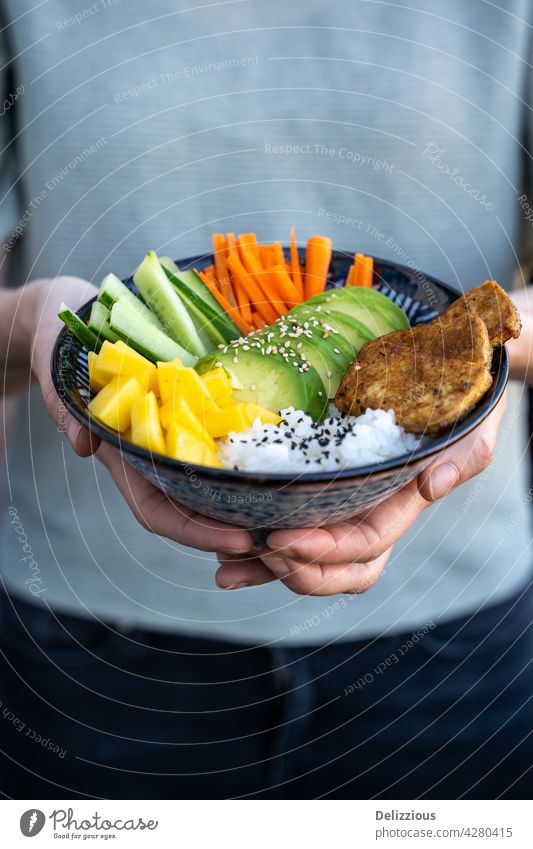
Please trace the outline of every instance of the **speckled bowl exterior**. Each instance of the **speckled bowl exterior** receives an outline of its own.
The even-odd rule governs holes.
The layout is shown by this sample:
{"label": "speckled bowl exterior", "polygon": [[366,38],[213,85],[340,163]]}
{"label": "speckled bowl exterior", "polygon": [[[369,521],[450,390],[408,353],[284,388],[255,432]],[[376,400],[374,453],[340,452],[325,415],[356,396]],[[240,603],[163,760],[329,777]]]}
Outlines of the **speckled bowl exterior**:
{"label": "speckled bowl exterior", "polygon": [[[255,473],[215,469],[189,464],[149,452],[122,439],[120,435],[88,417],[87,406],[91,396],[88,377],[87,353],[66,328],[60,333],[53,352],[51,367],[55,386],[66,407],[75,417],[103,440],[116,446],[131,465],[173,499],[206,516],[251,529],[259,543],[270,528],[320,526],[348,518],[378,503],[408,483],[448,445],[464,437],[488,415],[503,394],[508,377],[508,361],[505,347],[495,349],[493,361],[493,386],[471,413],[442,437],[426,441],[412,453],[379,464],[340,471],[293,475],[268,474],[268,469]],[[450,287],[416,270],[376,258],[374,286],[404,308],[412,325],[427,322],[446,309],[460,294]],[[342,285],[352,259],[350,254],[334,252],[329,283],[331,287]],[[177,262],[181,268],[202,267],[210,262],[210,257],[194,257]],[[77,313],[84,319],[88,317],[92,300]],[[134,289],[131,279],[127,283]]]}

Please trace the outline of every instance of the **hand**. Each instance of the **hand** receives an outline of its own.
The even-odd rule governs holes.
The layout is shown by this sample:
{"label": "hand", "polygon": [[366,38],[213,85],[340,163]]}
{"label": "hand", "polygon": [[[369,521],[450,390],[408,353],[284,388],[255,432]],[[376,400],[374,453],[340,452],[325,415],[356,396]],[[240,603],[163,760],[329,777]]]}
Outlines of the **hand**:
{"label": "hand", "polygon": [[122,494],[140,523],[147,529],[183,544],[207,551],[223,551],[242,554],[249,551],[252,545],[252,538],[247,531],[209,519],[175,502],[133,469],[112,446],[100,441],[70,415],[55,390],[50,373],[51,353],[62,324],[57,314],[60,303],[64,300],[74,311],[96,293],[95,287],[80,278],[60,277],[53,280],[37,281],[26,289],[31,297],[27,302],[31,317],[29,323],[32,338],[32,369],[39,382],[48,414],[66,435],[77,454],[84,458],[94,454],[109,470]]}
{"label": "hand", "polygon": [[353,519],[316,529],[277,530],[268,535],[267,548],[258,555],[242,558],[219,555],[221,565],[215,577],[219,586],[232,589],[263,584],[278,579],[296,593],[307,595],[330,595],[342,593],[362,593],[371,588],[378,579],[390,555],[392,547],[407,531],[425,508],[446,495],[456,487],[483,471],[491,462],[499,427],[507,403],[505,395],[493,412],[468,436],[444,451],[433,463],[408,485],[381,503]]}

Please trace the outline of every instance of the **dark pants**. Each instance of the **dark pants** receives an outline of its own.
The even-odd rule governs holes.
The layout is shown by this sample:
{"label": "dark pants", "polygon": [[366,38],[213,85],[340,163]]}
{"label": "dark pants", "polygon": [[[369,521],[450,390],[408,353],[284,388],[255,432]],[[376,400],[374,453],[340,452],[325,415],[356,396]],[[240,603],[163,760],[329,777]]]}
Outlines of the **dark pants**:
{"label": "dark pants", "polygon": [[414,640],[411,634],[329,646],[272,650],[135,630],[125,634],[98,622],[53,614],[17,600],[0,597],[0,791],[15,799],[97,798],[317,798],[530,798],[533,787],[533,638],[532,631],[533,593],[529,588],[515,598],[473,616],[428,629]]}

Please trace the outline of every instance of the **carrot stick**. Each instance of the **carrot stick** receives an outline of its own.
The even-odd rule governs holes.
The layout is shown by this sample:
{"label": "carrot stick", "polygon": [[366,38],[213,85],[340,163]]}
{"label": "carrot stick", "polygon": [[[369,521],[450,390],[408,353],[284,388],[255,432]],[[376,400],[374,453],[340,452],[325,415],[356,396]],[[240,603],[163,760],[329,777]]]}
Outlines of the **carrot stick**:
{"label": "carrot stick", "polygon": [[253,304],[268,324],[274,323],[279,316],[265,297],[257,284],[253,275],[248,273],[246,269],[235,252],[232,252],[227,258],[227,265],[237,286],[245,292],[251,304]]}
{"label": "carrot stick", "polygon": [[354,261],[353,265],[354,271],[352,277],[352,285],[359,285],[358,281],[363,258],[364,258],[364,254],[360,253],[356,253],[354,256]]}
{"label": "carrot stick", "polygon": [[252,314],[252,323],[254,327],[258,330],[260,330],[266,326],[266,324],[264,320],[258,312],[254,311]]}
{"label": "carrot stick", "polygon": [[232,305],[236,307],[236,302],[232,287],[230,278],[227,270],[225,261],[226,251],[226,240],[223,234],[213,234],[212,238],[213,246],[213,255],[214,259],[216,276],[219,288],[221,292]]}
{"label": "carrot stick", "polygon": [[204,275],[209,278],[210,282],[216,283],[216,281],[214,265],[208,265],[210,266],[206,266],[203,270]]}
{"label": "carrot stick", "polygon": [[[242,287],[237,279],[233,275],[232,282],[234,291],[239,309],[244,320],[247,324],[251,324],[252,313],[248,297],[246,292]],[[226,235],[226,266],[228,269],[228,259],[231,255],[235,255],[238,260],[238,255],[235,234],[231,232]]]}
{"label": "carrot stick", "polygon": [[233,287],[236,294],[237,303],[241,314],[245,322],[251,325],[252,316],[252,312],[248,296],[238,280],[233,275]]}
{"label": "carrot stick", "polygon": [[296,240],[295,229],[293,226],[290,233],[290,268],[292,279],[300,298],[300,301],[303,300],[303,281]]}
{"label": "carrot stick", "polygon": [[307,242],[305,275],[304,290],[306,299],[323,291],[325,288],[329,267],[331,259],[332,247],[331,239],[320,236],[312,236]]}
{"label": "carrot stick", "polygon": [[261,264],[249,246],[243,246],[242,243],[239,249],[243,265],[248,273],[253,276],[256,283],[263,296],[265,301],[270,302],[271,306],[277,313],[279,318],[287,312],[286,303],[275,296],[278,294],[277,290],[271,291],[268,281],[267,272],[263,270]]}
{"label": "carrot stick", "polygon": [[226,277],[227,272],[225,264],[226,242],[225,235],[218,233],[212,234],[213,256],[217,279],[220,286],[222,288],[224,278]]}
{"label": "carrot stick", "polygon": [[348,274],[345,283],[345,287],[351,286],[355,286],[355,280],[356,274],[355,276],[356,268],[355,263],[353,263],[349,268]]}
{"label": "carrot stick", "polygon": [[280,242],[278,241],[273,243],[272,248],[274,258],[274,262],[277,266],[277,264],[284,265],[285,263],[285,256]]}
{"label": "carrot stick", "polygon": [[240,249],[241,245],[247,247],[252,250],[257,259],[260,260],[259,245],[258,247],[256,236],[254,233],[249,233],[245,234],[240,234],[237,238],[237,245]]}
{"label": "carrot stick", "polygon": [[263,268],[267,268],[273,264],[274,264],[273,250],[271,245],[260,245],[259,248],[259,257]]}
{"label": "carrot stick", "polygon": [[228,314],[243,334],[247,335],[252,329],[249,324],[245,321],[236,308],[232,306],[222,294],[214,283],[209,278],[204,271],[195,270],[196,272],[206,285],[220,305]]}
{"label": "carrot stick", "polygon": [[357,281],[356,285],[364,287],[371,288],[373,280],[373,257],[362,255],[359,265],[357,276]]}
{"label": "carrot stick", "polygon": [[373,258],[360,253],[355,254],[355,262],[354,281],[352,285],[366,287],[370,288],[372,286],[373,274]]}
{"label": "carrot stick", "polygon": [[284,265],[274,265],[265,272],[268,280],[270,290],[278,295],[287,305],[292,306],[301,302],[299,293]]}

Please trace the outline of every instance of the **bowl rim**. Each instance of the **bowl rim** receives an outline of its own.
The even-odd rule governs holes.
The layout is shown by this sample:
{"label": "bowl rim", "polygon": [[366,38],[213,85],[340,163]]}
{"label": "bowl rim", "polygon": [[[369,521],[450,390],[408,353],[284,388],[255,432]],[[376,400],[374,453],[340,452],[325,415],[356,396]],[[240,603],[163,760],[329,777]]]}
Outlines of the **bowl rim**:
{"label": "bowl rim", "polygon": [[[191,470],[207,478],[216,478],[218,482],[259,484],[269,483],[283,485],[321,483],[332,483],[339,480],[374,477],[386,472],[397,471],[430,459],[469,434],[484,421],[496,406],[505,391],[509,377],[509,366],[507,350],[505,344],[496,348],[498,358],[497,369],[490,391],[490,396],[482,399],[466,417],[454,425],[447,433],[437,437],[431,437],[431,443],[383,462],[326,472],[276,473],[244,471],[206,466],[178,460],[145,449],[123,438],[94,419],[71,398],[70,387],[66,385],[60,364],[60,350],[66,339],[71,333],[65,325],[57,336],[51,355],[51,374],[54,386],[59,397],[73,417],[103,441],[114,446],[125,456],[132,455],[141,460],[177,471]],[[424,279],[441,289],[454,300],[461,296],[462,292],[430,275],[424,274]],[[403,273],[413,281],[413,268],[374,256],[375,263]],[[202,254],[176,261],[182,267],[205,264],[211,254]],[[76,314],[82,316],[96,300],[96,295],[77,310]],[[350,257],[350,253],[334,249],[333,256]],[[132,281],[131,275],[125,282]]]}

